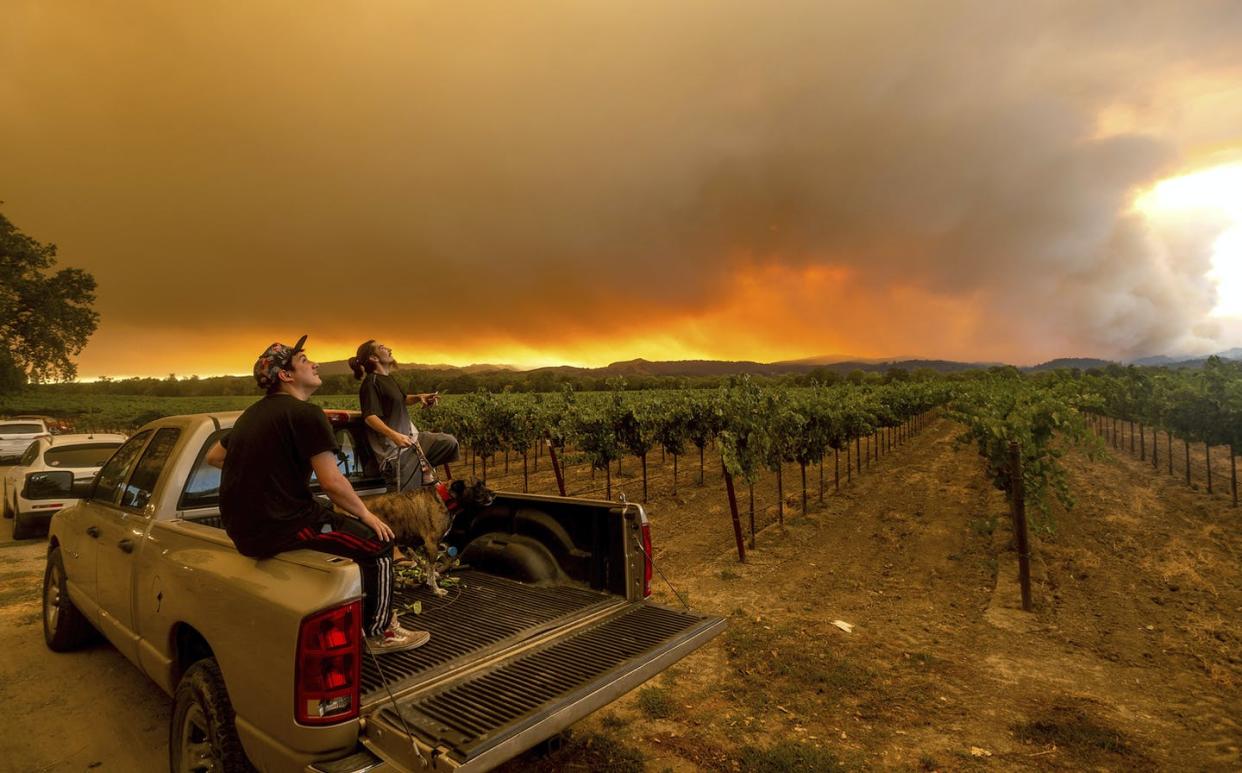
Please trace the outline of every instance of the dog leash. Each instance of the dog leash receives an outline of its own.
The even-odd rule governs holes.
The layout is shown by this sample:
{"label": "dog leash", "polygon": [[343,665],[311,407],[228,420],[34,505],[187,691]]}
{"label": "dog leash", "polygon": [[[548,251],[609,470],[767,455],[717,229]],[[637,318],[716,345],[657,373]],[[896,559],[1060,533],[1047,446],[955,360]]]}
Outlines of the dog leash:
{"label": "dog leash", "polygon": [[[439,486],[440,482],[437,477],[434,470],[422,449],[416,437],[411,439],[415,450],[420,460],[420,466],[424,475],[424,480],[423,485],[435,485]],[[398,491],[403,491],[405,482],[401,474],[401,463],[402,451],[399,447],[396,456],[396,474]]]}

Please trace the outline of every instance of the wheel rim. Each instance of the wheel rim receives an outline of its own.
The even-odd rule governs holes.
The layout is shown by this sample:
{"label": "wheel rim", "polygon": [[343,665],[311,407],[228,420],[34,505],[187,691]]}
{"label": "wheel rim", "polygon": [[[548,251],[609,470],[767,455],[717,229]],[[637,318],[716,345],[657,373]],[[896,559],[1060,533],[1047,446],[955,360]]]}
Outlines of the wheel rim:
{"label": "wheel rim", "polygon": [[61,574],[60,568],[54,564],[50,568],[44,598],[44,611],[46,624],[49,633],[54,635],[56,631],[60,613],[61,592],[60,587]]}
{"label": "wheel rim", "polygon": [[179,773],[205,773],[218,770],[216,753],[212,745],[205,714],[198,703],[192,703],[188,709],[181,727],[180,760]]}

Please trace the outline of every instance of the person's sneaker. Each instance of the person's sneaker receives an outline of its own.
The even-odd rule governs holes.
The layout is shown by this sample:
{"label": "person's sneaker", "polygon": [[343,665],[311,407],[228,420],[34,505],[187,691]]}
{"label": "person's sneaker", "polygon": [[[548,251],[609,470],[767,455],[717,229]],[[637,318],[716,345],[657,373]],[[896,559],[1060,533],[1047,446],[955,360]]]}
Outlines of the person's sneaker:
{"label": "person's sneaker", "polygon": [[408,651],[426,644],[430,639],[430,633],[425,631],[413,631],[403,628],[395,621],[379,636],[365,638],[367,648],[371,653],[380,654]]}

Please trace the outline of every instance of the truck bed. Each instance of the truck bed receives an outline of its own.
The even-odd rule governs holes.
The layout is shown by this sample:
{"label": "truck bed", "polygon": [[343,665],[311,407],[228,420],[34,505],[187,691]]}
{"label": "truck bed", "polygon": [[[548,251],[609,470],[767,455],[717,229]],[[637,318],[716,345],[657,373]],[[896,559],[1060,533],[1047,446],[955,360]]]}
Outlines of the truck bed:
{"label": "truck bed", "polygon": [[[438,770],[486,769],[624,694],[723,631],[725,620],[573,587],[540,587],[467,570],[454,573],[463,582],[439,599],[423,588],[397,593],[401,607],[418,599],[424,605],[422,615],[404,614],[405,626],[432,631],[430,643],[410,652],[365,657],[363,669],[363,711],[367,718],[366,743],[378,755],[416,769],[422,766],[412,752],[412,739]],[[390,685],[385,690],[381,670]]]}
{"label": "truck bed", "polygon": [[[362,703],[364,710],[371,704],[386,698],[389,689],[396,695],[413,684],[432,679],[464,661],[474,661],[561,627],[601,609],[624,605],[624,599],[605,593],[572,587],[542,587],[524,584],[467,568],[450,575],[461,580],[461,584],[448,588],[448,596],[437,597],[424,586],[394,591],[393,608],[398,611],[406,628],[431,631],[432,638],[427,644],[415,650],[364,658],[362,665]],[[417,615],[405,610],[416,601],[421,602],[422,613]]]}

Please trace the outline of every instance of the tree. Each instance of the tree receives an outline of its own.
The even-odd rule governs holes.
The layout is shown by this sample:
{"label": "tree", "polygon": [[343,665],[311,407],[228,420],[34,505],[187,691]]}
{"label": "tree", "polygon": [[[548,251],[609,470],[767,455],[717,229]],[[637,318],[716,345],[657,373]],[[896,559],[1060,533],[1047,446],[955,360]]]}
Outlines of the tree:
{"label": "tree", "polygon": [[96,282],[90,274],[80,269],[67,268],[48,274],[56,262],[56,245],[42,244],[21,232],[4,215],[0,213],[0,344],[0,392],[14,391],[26,382],[69,380],[76,376],[76,366],[71,358],[79,354],[98,324],[98,314],[89,307],[95,300]]}

